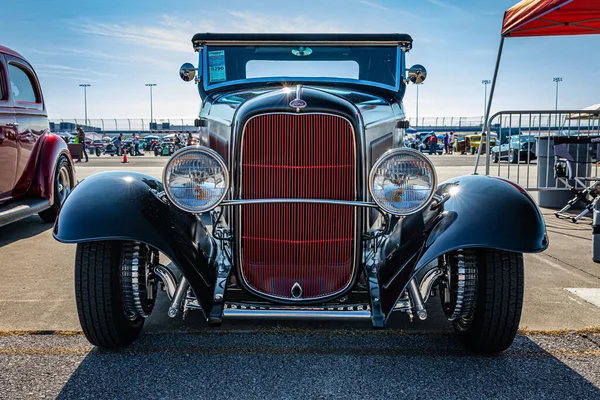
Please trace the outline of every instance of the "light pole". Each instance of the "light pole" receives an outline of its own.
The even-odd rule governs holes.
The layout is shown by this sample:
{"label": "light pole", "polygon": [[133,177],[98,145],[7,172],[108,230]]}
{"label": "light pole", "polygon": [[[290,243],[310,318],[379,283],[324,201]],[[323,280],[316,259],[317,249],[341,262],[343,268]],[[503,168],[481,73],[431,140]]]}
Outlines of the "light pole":
{"label": "light pole", "polygon": [[84,125],[88,126],[87,104],[87,87],[89,87],[92,85],[88,84],[80,84],[79,86],[84,88],[84,103],[85,119],[85,123]]}
{"label": "light pole", "polygon": [[420,84],[416,84],[416,123],[415,127],[418,127],[419,121],[419,88]]}
{"label": "light pole", "polygon": [[[556,84],[555,104],[555,110],[558,110],[558,102],[559,86],[559,82],[563,81],[562,77],[554,77],[553,80]],[[558,112],[555,117],[555,123],[558,127]]]}
{"label": "light pole", "polygon": [[563,79],[560,77],[557,77],[553,78],[553,80],[556,84],[556,88],[555,105],[555,110],[558,110],[558,96],[559,86],[559,82],[562,82]]}
{"label": "light pole", "polygon": [[144,85],[150,88],[150,113],[151,117],[150,122],[150,130],[153,130],[151,129],[153,118],[153,87],[157,85],[153,83],[149,83]]}
{"label": "light pole", "polygon": [[484,116],[486,115],[487,101],[487,85],[491,83],[491,80],[482,80],[482,84],[485,86],[484,103]]}

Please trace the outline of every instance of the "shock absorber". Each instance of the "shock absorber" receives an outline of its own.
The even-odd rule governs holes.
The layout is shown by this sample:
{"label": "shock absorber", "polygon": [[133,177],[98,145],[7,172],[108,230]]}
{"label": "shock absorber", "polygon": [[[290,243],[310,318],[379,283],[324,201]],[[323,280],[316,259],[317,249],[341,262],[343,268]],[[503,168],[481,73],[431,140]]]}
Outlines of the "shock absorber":
{"label": "shock absorber", "polygon": [[425,320],[427,317],[427,313],[422,296],[414,278],[409,282],[408,286],[410,297],[412,303],[413,309],[416,313],[418,318],[421,320]]}
{"label": "shock absorber", "polygon": [[595,263],[600,263],[600,202],[596,202],[594,206],[593,212],[592,235],[592,258]]}

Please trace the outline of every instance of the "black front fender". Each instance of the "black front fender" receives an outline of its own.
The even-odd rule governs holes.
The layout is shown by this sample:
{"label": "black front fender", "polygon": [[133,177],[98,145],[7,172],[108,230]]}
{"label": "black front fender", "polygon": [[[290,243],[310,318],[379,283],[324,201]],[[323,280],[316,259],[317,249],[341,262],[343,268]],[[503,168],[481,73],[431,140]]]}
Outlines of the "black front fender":
{"label": "black front fender", "polygon": [[539,208],[527,191],[514,182],[498,177],[471,175],[455,178],[444,182],[438,187],[437,194],[442,197],[450,195],[449,200],[443,205],[443,212],[428,237],[422,254],[417,265],[417,269],[421,268],[445,253],[462,248],[490,248],[521,253],[534,253],[544,251],[549,243],[543,216]]}
{"label": "black front fender", "polygon": [[437,187],[437,195],[443,198],[449,196],[448,200],[436,210],[427,209],[421,213],[407,217],[397,227],[399,231],[392,235],[382,252],[385,260],[378,275],[381,286],[383,311],[388,316],[408,283],[418,271],[446,253],[463,248],[490,248],[522,253],[532,253],[544,251],[549,245],[543,216],[536,203],[526,191],[514,182],[496,177],[470,175],[454,178],[444,182]]}
{"label": "black front fender", "polygon": [[140,173],[122,171],[98,173],[82,181],[69,196],[61,208],[53,233],[57,240],[64,243],[78,243],[96,241],[139,241],[157,249],[168,257],[185,275],[201,304],[206,317],[210,311],[216,276],[214,265],[215,251],[213,240],[200,220],[196,217],[162,201],[154,194],[163,190],[162,183],[153,177]]}

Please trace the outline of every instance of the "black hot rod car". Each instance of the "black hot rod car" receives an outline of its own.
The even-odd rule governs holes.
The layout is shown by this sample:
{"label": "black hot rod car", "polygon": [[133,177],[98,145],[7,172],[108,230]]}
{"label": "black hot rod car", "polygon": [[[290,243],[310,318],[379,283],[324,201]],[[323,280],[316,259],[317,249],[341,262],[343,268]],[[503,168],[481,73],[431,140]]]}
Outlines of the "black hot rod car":
{"label": "black hot rod car", "polygon": [[[78,313],[85,336],[95,345],[110,348],[128,345],[139,335],[145,320],[151,313],[160,287],[170,298],[169,317],[197,309],[214,326],[230,318],[292,318],[363,319],[380,329],[395,311],[423,320],[427,317],[426,301],[436,292],[448,319],[452,321],[457,337],[467,348],[482,352],[502,351],[512,343],[519,324],[523,295],[523,252],[542,252],[548,244],[543,217],[529,194],[515,183],[495,177],[462,176],[438,184],[433,163],[422,153],[402,146],[406,122],[402,101],[409,82],[422,83],[427,73],[420,64],[406,69],[406,56],[413,44],[407,34],[236,34],[204,33],[193,36],[192,43],[199,56],[198,67],[185,63],[179,73],[184,81],[195,81],[203,105],[196,124],[201,130],[201,144],[175,152],[165,167],[162,181],[134,172],[108,172],[92,175],[77,186],[63,205],[53,232],[57,241],[76,244],[75,283]],[[158,254],[168,257],[176,271],[161,265]]]}

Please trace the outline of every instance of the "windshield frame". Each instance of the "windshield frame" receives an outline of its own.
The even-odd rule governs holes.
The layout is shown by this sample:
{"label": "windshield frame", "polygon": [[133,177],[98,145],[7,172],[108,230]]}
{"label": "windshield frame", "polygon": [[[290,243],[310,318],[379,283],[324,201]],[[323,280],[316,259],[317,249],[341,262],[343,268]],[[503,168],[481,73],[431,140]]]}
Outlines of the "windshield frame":
{"label": "windshield frame", "polygon": [[[329,78],[309,77],[269,77],[240,79],[219,83],[209,84],[207,79],[208,75],[208,54],[207,47],[202,48],[199,52],[199,71],[202,71],[202,84],[204,91],[209,92],[238,85],[249,84],[271,83],[275,82],[284,84],[287,83],[315,83],[319,84],[328,83],[358,85],[370,87],[374,87],[395,92],[399,92],[402,84],[405,79],[405,61],[404,52],[400,46],[388,46],[391,47],[396,47],[396,82],[394,86],[373,81],[357,79],[327,77]],[[309,46],[317,47],[320,44],[316,43]]]}

